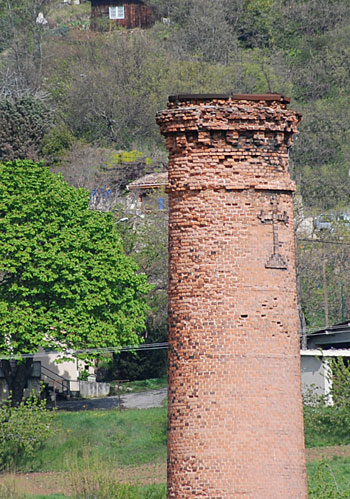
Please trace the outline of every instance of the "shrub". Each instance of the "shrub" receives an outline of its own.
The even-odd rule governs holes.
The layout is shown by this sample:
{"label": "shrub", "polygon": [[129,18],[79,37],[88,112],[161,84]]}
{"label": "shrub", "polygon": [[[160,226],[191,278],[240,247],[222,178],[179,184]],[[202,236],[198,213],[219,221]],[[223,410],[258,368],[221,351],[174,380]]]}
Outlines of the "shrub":
{"label": "shrub", "polygon": [[338,407],[350,408],[350,365],[345,362],[343,356],[338,358],[332,358],[329,363],[330,371],[329,375],[331,382],[331,388],[330,392],[335,406]]}
{"label": "shrub", "polygon": [[4,99],[0,100],[0,161],[12,161],[16,159],[29,159],[36,160],[40,159],[40,154],[43,136],[51,129],[53,122],[53,114],[49,108],[43,101],[31,96],[26,96],[22,97]]}
{"label": "shrub", "polygon": [[0,406],[0,469],[10,468],[19,463],[20,459],[32,456],[48,437],[52,435],[55,430],[54,425],[55,413],[46,409],[46,400],[40,401],[33,392],[30,397],[24,401],[17,407],[10,406],[12,402],[11,397]]}
{"label": "shrub", "polygon": [[58,126],[53,128],[43,137],[42,146],[42,153],[46,156],[56,159],[62,153],[71,148],[74,142],[74,137],[68,128],[63,125]]}
{"label": "shrub", "polygon": [[350,413],[346,408],[330,407],[325,407],[320,406],[316,407],[305,407],[304,411],[305,431],[306,447],[314,447],[334,445],[345,445],[350,444]]}

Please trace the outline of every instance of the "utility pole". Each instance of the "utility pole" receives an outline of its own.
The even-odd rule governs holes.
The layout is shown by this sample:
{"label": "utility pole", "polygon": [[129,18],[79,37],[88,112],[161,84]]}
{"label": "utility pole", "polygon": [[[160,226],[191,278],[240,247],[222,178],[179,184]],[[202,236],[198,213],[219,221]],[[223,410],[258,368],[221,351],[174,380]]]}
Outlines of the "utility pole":
{"label": "utility pole", "polygon": [[327,261],[325,257],[323,257],[322,264],[323,285],[324,303],[325,322],[325,326],[328,327],[329,325],[329,313],[328,292],[327,282],[326,269],[326,265]]}

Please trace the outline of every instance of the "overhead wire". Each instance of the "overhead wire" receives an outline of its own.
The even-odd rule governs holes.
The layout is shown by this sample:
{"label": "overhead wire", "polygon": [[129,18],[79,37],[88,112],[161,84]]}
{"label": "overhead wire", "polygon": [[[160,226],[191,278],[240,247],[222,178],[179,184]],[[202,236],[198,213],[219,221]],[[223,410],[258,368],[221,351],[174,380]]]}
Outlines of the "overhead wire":
{"label": "overhead wire", "polygon": [[[79,355],[90,354],[96,355],[100,354],[111,353],[134,352],[164,350],[168,349],[168,342],[161,342],[163,343],[158,343],[134,345],[129,345],[113,347],[97,348],[74,350],[69,349],[65,350],[47,350],[39,351],[36,353],[27,353],[25,354],[21,353],[2,355],[0,353],[0,360],[17,360],[35,357],[36,358],[45,357],[48,355],[58,355],[64,357],[78,357]],[[323,336],[327,336],[341,334],[345,332],[343,327],[338,326],[338,328],[343,330],[334,330],[335,326],[329,328],[310,330],[305,330],[307,337]],[[303,333],[299,332],[300,337],[302,337]]]}
{"label": "overhead wire", "polygon": [[135,352],[146,351],[163,350],[168,348],[168,342],[164,342],[162,343],[158,343],[134,345],[128,345],[111,347],[99,348],[84,349],[76,350],[69,349],[63,350],[47,350],[39,351],[36,353],[30,353],[21,354],[21,353],[2,355],[0,353],[0,360],[22,359],[36,357],[45,357],[48,355],[55,355],[68,356],[72,357],[87,354],[119,353],[124,352]]}

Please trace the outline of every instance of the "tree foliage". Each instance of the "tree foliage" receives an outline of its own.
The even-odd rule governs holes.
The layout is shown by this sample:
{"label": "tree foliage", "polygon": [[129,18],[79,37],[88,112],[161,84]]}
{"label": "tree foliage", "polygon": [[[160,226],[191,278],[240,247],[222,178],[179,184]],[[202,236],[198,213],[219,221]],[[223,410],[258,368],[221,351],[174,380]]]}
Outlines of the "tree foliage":
{"label": "tree foliage", "polygon": [[53,174],[45,167],[29,161],[15,161],[1,164],[0,169],[0,271],[2,275],[0,289],[0,355],[34,354],[39,347],[64,351],[102,347],[117,347],[124,344],[137,344],[144,328],[147,311],[145,296],[149,288],[144,274],[138,274],[136,264],[124,254],[121,241],[112,215],[88,210],[89,195],[84,189],[76,190],[65,183],[60,176]]}

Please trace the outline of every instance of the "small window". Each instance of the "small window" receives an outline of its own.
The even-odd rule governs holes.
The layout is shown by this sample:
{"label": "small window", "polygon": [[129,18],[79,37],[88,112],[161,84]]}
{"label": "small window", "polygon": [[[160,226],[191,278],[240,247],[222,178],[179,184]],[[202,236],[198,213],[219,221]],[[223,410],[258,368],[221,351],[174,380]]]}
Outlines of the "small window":
{"label": "small window", "polygon": [[125,13],[124,6],[116,6],[112,7],[109,7],[109,17],[111,20],[124,19],[125,17]]}

